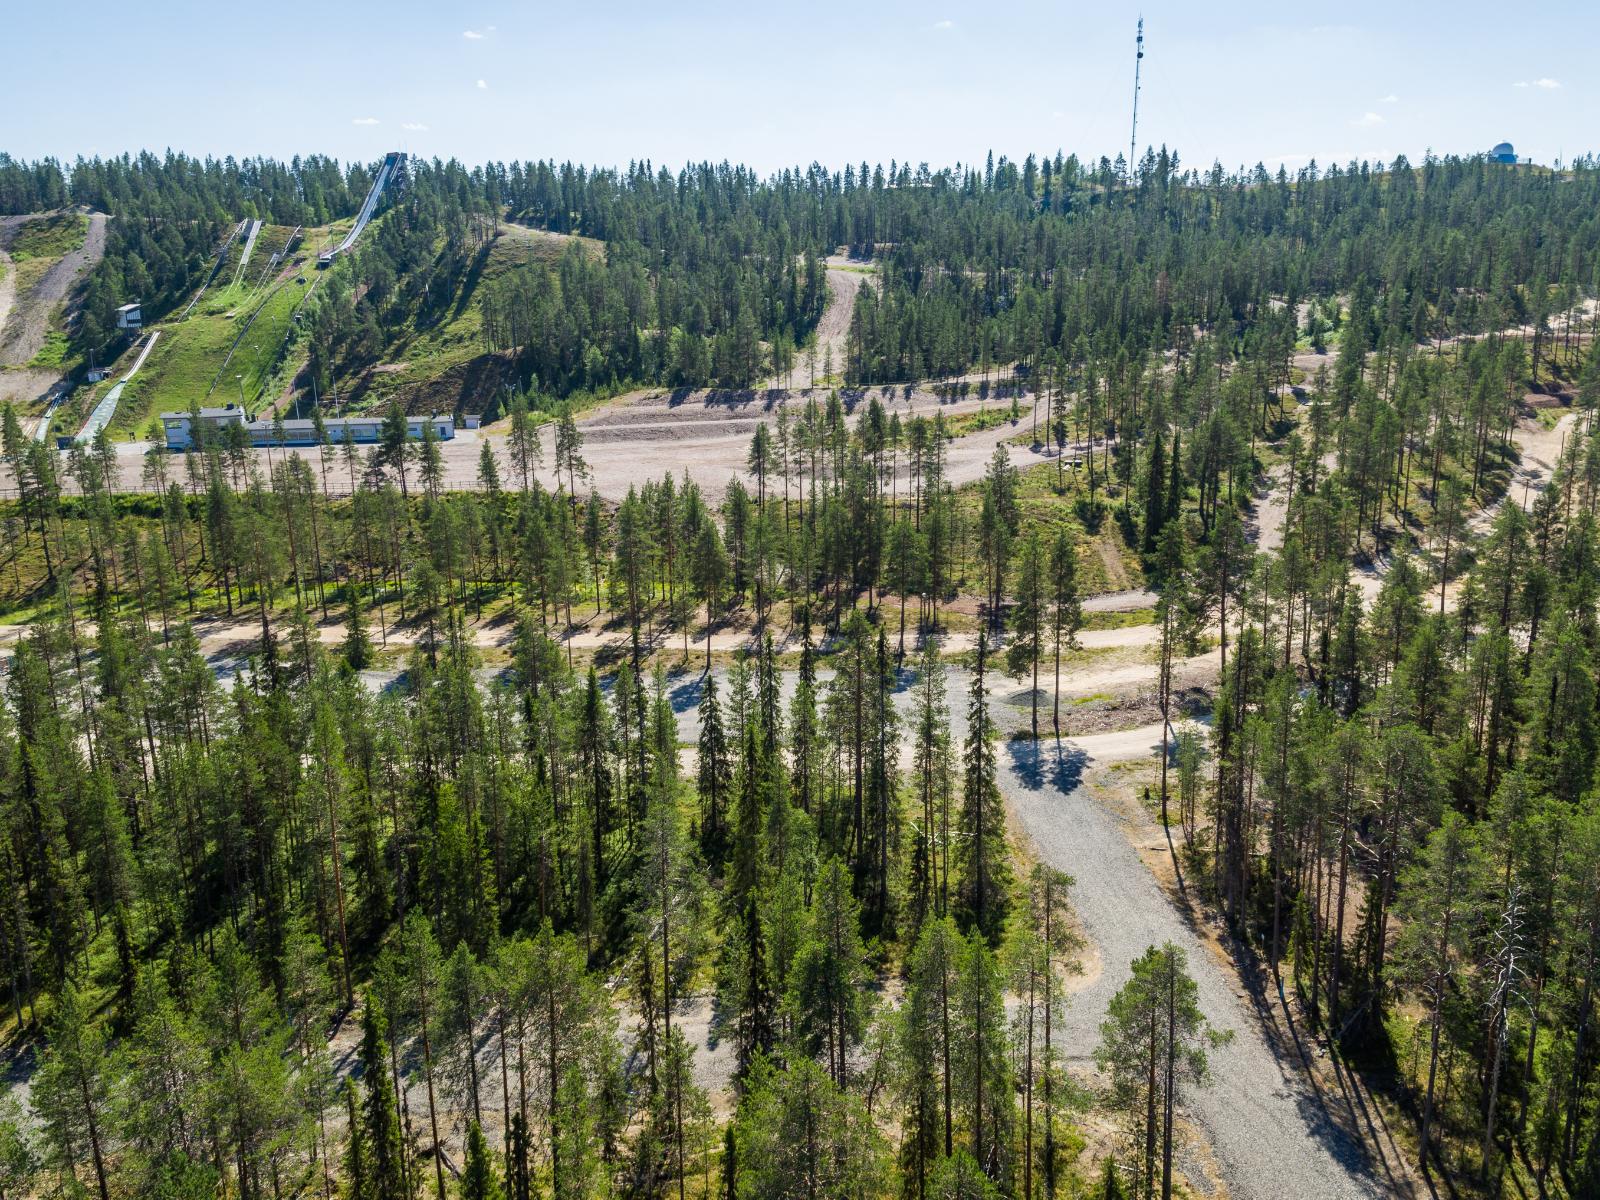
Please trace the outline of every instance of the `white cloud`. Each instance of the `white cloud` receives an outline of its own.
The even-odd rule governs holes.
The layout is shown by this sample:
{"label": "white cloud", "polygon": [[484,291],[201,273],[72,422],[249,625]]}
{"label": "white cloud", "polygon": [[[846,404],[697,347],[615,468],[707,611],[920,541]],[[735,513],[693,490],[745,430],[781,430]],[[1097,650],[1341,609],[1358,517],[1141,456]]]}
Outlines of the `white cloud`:
{"label": "white cloud", "polygon": [[1514,86],[1518,88],[1536,88],[1544,90],[1558,90],[1561,86],[1560,81],[1547,77],[1543,77],[1532,81],[1517,81]]}
{"label": "white cloud", "polygon": [[1352,121],[1351,125],[1361,128],[1370,128],[1385,124],[1385,118],[1376,112],[1367,111],[1360,117]]}
{"label": "white cloud", "polygon": [[481,40],[485,37],[485,33],[469,29],[462,32],[463,38],[470,40]]}
{"label": "white cloud", "polygon": [[429,129],[428,125],[418,122],[403,122],[401,128],[411,132],[423,132]]}
{"label": "white cloud", "polygon": [[1384,96],[1379,100],[1379,103],[1386,104],[1393,104],[1398,103],[1399,98],[1395,93],[1391,93]]}
{"label": "white cloud", "polygon": [[381,123],[378,118],[372,117],[362,117],[353,119],[353,124],[359,126],[375,126]]}
{"label": "white cloud", "polygon": [[480,78],[476,82],[476,88],[479,90],[488,90],[488,86],[486,80]]}
{"label": "white cloud", "polygon": [[937,31],[946,31],[954,29],[956,24],[953,20],[947,19],[942,19],[934,23],[932,28]]}

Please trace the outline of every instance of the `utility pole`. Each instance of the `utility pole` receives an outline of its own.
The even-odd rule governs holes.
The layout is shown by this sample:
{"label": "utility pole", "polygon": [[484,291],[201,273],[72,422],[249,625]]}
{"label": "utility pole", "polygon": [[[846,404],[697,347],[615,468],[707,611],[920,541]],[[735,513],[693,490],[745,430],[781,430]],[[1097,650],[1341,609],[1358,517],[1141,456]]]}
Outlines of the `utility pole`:
{"label": "utility pole", "polygon": [[1137,118],[1140,89],[1140,69],[1144,55],[1143,16],[1138,19],[1136,42],[1136,62],[1133,97],[1132,126],[1130,137],[1130,150],[1127,165],[1129,187],[1133,184],[1136,164]]}

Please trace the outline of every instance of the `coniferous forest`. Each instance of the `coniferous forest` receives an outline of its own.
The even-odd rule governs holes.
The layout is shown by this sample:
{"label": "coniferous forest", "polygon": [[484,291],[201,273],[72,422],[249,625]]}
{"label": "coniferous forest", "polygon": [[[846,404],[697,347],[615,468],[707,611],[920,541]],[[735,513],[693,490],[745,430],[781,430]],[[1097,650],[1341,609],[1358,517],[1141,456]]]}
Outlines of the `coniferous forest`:
{"label": "coniferous forest", "polygon": [[[1600,1196],[1600,306],[1600,164],[1549,170],[1462,157],[1233,174],[1189,168],[1165,148],[1134,164],[1032,155],[937,171],[898,163],[782,171],[423,161],[306,311],[292,344],[326,393],[465,303],[515,380],[472,443],[411,440],[396,404],[376,445],[254,450],[236,433],[136,459],[108,439],[58,452],[6,406],[0,570],[0,951],[7,1078],[0,1110],[0,1196],[531,1200],[535,1197],[1168,1200],[1173,1196]],[[250,217],[296,226],[352,216],[374,171],[325,159],[200,161],[179,156],[0,164],[0,213],[84,206],[110,215],[106,253],[80,289],[74,339],[103,342],[121,296],[143,295],[147,324],[181,311],[229,226]],[[597,467],[629,446],[584,436],[608,400],[651,390],[758,398],[742,468],[724,488],[683,469],[608,492]],[[484,246],[503,223],[569,241],[477,287]],[[860,273],[836,360],[820,333],[841,271]]]}

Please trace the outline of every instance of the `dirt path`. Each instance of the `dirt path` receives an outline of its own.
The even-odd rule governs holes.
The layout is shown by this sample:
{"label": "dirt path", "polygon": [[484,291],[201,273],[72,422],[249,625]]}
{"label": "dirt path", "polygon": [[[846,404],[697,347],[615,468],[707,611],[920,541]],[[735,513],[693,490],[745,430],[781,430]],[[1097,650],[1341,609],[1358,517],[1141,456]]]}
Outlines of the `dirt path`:
{"label": "dirt path", "polygon": [[[1080,631],[1077,640],[1080,650],[1106,653],[1104,661],[1069,663],[1061,674],[1063,694],[1089,694],[1105,688],[1146,683],[1155,679],[1156,664],[1144,662],[1141,654],[1159,643],[1160,631],[1156,625],[1134,625],[1110,629]],[[251,615],[234,618],[202,617],[189,622],[203,655],[217,668],[230,668],[259,650],[259,619]],[[563,637],[558,626],[551,632],[559,644],[580,652],[626,649],[630,639],[629,631],[608,624],[614,615],[606,611],[596,617],[586,600],[574,607],[574,631]],[[504,650],[515,642],[515,622],[497,619],[467,627],[470,643],[482,650]],[[379,649],[414,647],[423,634],[415,625],[381,628],[370,617],[368,631],[372,644]],[[744,625],[714,629],[711,640],[713,653],[729,653],[752,648],[753,631]],[[649,649],[671,654],[683,648],[682,630],[658,627],[641,631]],[[347,637],[347,626],[341,618],[312,625],[317,642],[328,650],[341,645]],[[975,648],[976,635],[962,631],[943,634],[939,645],[945,655],[959,655]],[[799,632],[791,627],[774,625],[770,630],[777,653],[798,652],[800,645]],[[706,640],[703,624],[691,627],[688,658],[693,665],[705,654]],[[27,624],[0,624],[0,651],[14,644],[28,632]],[[1175,668],[1215,666],[1218,656],[1214,653],[1177,661]],[[289,634],[281,620],[274,627],[280,638]],[[92,621],[82,625],[86,637],[94,634]],[[908,630],[908,648],[915,642],[915,635]],[[1049,675],[1042,675],[1041,686],[1048,686]],[[1089,597],[1085,606],[1105,597]]]}
{"label": "dirt path", "polygon": [[1497,514],[1508,500],[1529,507],[1534,496],[1545,488],[1552,478],[1567,440],[1576,429],[1578,413],[1568,412],[1558,419],[1553,427],[1546,428],[1536,420],[1519,420],[1513,431],[1512,438],[1518,453],[1518,462],[1513,468],[1504,494],[1494,502],[1480,510],[1471,520],[1469,527],[1474,535],[1487,532]]}
{"label": "dirt path", "polygon": [[1082,604],[1082,611],[1088,613],[1130,612],[1145,608],[1153,608],[1158,600],[1157,594],[1151,591],[1142,589],[1129,589],[1122,591],[1108,592],[1086,598]]}
{"label": "dirt path", "polygon": [[1253,514],[1246,522],[1246,533],[1254,543],[1257,551],[1263,553],[1274,553],[1281,549],[1289,502],[1288,489],[1289,464],[1283,462],[1267,473],[1265,490],[1256,500]]}
{"label": "dirt path", "polygon": [[[16,304],[12,318],[0,333],[0,365],[22,365],[30,362],[44,345],[53,313],[68,297],[80,273],[98,263],[104,254],[106,214],[94,213],[90,215],[84,244],[65,255],[51,267],[29,293]],[[32,218],[9,218],[5,229],[9,230]]]}
{"label": "dirt path", "polygon": [[[1567,438],[1576,430],[1577,414],[1569,411],[1550,429],[1535,420],[1519,419],[1511,434],[1519,459],[1512,469],[1506,490],[1498,499],[1480,509],[1468,520],[1469,540],[1476,541],[1488,533],[1497,515],[1509,500],[1527,509],[1552,479]],[[1364,559],[1352,564],[1352,582],[1362,594],[1364,606],[1370,608],[1380,592],[1392,559],[1386,555],[1376,559]],[[1446,584],[1445,607],[1453,610],[1461,582],[1458,576]],[[1436,606],[1438,593],[1436,567],[1428,567],[1435,580],[1427,592]]]}
{"label": "dirt path", "polygon": [[[0,402],[12,402],[26,409],[34,407],[63,381],[60,370],[25,368],[44,346],[54,312],[68,299],[81,274],[96,265],[104,255],[106,214],[91,213],[84,244],[55,263],[25,297],[16,295],[17,271],[13,263],[0,281],[0,367],[12,368],[0,372]],[[0,217],[0,242],[8,241],[13,230],[34,217],[30,216]]]}
{"label": "dirt path", "polygon": [[825,260],[827,285],[829,290],[828,303],[816,329],[817,346],[816,350],[817,370],[821,375],[831,358],[835,371],[841,371],[846,363],[848,334],[856,298],[871,269],[867,261],[836,255]]}

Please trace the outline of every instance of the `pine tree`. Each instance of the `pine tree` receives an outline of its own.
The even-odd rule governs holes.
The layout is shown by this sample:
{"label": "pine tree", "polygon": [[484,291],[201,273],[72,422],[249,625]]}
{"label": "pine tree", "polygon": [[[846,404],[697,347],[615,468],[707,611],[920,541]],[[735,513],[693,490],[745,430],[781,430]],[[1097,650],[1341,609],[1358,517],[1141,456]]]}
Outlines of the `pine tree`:
{"label": "pine tree", "polygon": [[372,662],[372,650],[370,638],[365,626],[365,607],[362,601],[360,585],[352,578],[347,580],[345,590],[347,601],[347,631],[341,654],[346,665],[353,671],[365,670]]}
{"label": "pine tree", "polygon": [[1070,648],[1076,644],[1076,634],[1082,623],[1082,613],[1077,572],[1077,538],[1069,526],[1063,525],[1058,531],[1050,551],[1048,589],[1049,619],[1054,657],[1054,676],[1052,726],[1057,738],[1061,733],[1060,707],[1061,691],[1061,654],[1063,647]]}
{"label": "pine tree", "polygon": [[1045,631],[1048,619],[1048,565],[1038,530],[1031,530],[1025,538],[1016,578],[1012,619],[1013,639],[1007,651],[1007,669],[1012,676],[1020,677],[1032,670],[1032,685],[1030,689],[1031,734],[1037,740],[1039,703],[1038,682],[1039,664],[1043,655]]}
{"label": "pine tree", "polygon": [[727,846],[727,809],[731,801],[733,770],[716,679],[707,674],[700,709],[700,732],[697,757],[698,791],[701,800],[700,843],[703,856],[712,866],[721,866]]}
{"label": "pine tree", "polygon": [[795,1031],[810,1054],[824,1057],[829,1076],[842,1088],[848,1081],[849,1062],[865,1034],[868,1012],[866,1001],[868,976],[865,951],[859,932],[859,910],[851,893],[848,871],[836,857],[824,865],[817,881],[809,935],[800,948],[793,969],[793,992],[789,1002],[795,1011]]}
{"label": "pine tree", "polygon": [[958,834],[958,878],[955,913],[963,930],[980,934],[992,945],[999,945],[1009,909],[1011,871],[1005,833],[1003,804],[996,780],[996,734],[988,708],[986,673],[988,649],[986,634],[980,631],[968,707],[968,734],[965,749],[964,789]]}
{"label": "pine tree", "polygon": [[360,1103],[356,1081],[352,1078],[346,1078],[344,1090],[346,1109],[346,1141],[343,1159],[344,1182],[347,1195],[353,1200],[364,1200],[373,1194],[365,1124],[360,1114]]}
{"label": "pine tree", "polygon": [[93,1020],[88,1006],[78,989],[69,983],[59,997],[48,1044],[33,1091],[33,1103],[42,1121],[53,1156],[78,1189],[76,1170],[86,1156],[100,1200],[110,1200],[110,1164],[114,1126],[111,1111],[111,1090],[114,1080],[110,1049],[103,1024]]}
{"label": "pine tree", "polygon": [[1204,1081],[1208,1072],[1207,1048],[1222,1045],[1233,1036],[1212,1030],[1197,1004],[1198,987],[1187,973],[1184,952],[1169,942],[1161,947],[1152,946],[1132,964],[1132,976],[1110,1001],[1096,1052],[1096,1064],[1110,1077],[1112,1102],[1126,1116],[1138,1170],[1135,1174],[1135,1194],[1171,1199],[1174,1117],[1184,1084]]}

